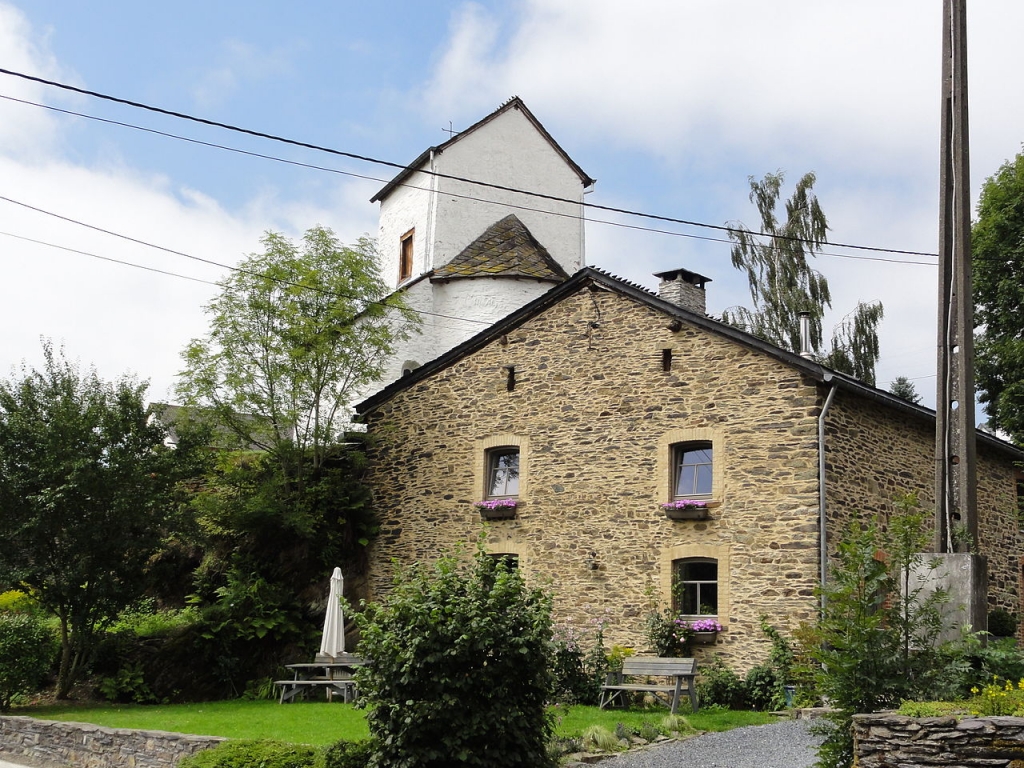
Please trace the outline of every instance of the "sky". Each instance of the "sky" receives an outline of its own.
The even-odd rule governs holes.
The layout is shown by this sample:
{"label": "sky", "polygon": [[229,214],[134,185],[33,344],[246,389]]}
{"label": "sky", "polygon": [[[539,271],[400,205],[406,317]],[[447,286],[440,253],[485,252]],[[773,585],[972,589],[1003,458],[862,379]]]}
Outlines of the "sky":
{"label": "sky", "polygon": [[[735,221],[758,228],[747,179],[782,170],[790,183],[812,170],[833,242],[933,254],[937,251],[942,0],[783,0],[767,3],[751,0],[529,0],[357,3],[344,0],[143,3],[114,0],[0,0],[0,68],[294,140],[403,165],[517,94],[574,160],[598,182],[588,202],[720,226]],[[332,228],[344,243],[376,232],[378,209],[368,200],[395,172],[389,168],[204,126],[0,74],[0,323],[0,375],[20,375],[21,365],[41,366],[43,338],[109,381],[127,373],[150,382],[150,400],[171,400],[182,349],[208,329],[204,309],[230,266],[258,249],[268,229],[294,238],[316,223]],[[815,262],[833,290],[826,332],[862,301],[883,301],[878,386],[905,375],[934,407],[937,258],[829,247]],[[1024,91],[1016,81],[1024,67],[1024,4],[1017,0],[968,1],[969,100],[972,202],[987,177],[1023,149]],[[708,312],[750,304],[745,277],[733,269],[720,231],[589,212],[586,228],[586,262],[655,290],[654,272],[682,267],[708,276]]]}

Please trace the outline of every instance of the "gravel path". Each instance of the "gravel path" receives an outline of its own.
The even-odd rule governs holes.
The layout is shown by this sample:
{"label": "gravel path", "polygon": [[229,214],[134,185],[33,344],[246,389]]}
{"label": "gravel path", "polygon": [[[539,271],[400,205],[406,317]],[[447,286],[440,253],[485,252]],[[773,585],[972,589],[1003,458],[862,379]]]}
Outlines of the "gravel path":
{"label": "gravel path", "polygon": [[771,724],[738,728],[723,732],[709,733],[690,739],[635,751],[602,761],[601,768],[811,768],[817,758],[816,751],[820,738],[809,733],[810,722],[805,720],[786,720]]}

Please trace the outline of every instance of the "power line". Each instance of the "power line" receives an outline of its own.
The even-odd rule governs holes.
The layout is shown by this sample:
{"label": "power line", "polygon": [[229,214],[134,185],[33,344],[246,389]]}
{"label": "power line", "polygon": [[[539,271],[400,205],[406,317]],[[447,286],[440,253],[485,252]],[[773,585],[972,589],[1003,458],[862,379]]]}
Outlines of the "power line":
{"label": "power line", "polygon": [[[34,82],[151,112],[272,141],[401,170],[405,170],[409,167],[396,163],[237,126],[166,109],[6,69],[0,67],[0,73]],[[715,230],[728,233],[739,231],[736,227],[712,224],[563,198],[558,196],[501,185],[433,171],[416,169],[420,174],[489,188],[587,208],[653,220]],[[938,256],[934,253],[840,243],[831,243],[835,247],[901,255],[926,256]],[[805,238],[781,235],[770,235],[758,232],[752,234],[797,242],[810,242]]]}
{"label": "power line", "polygon": [[[376,177],[251,151],[150,128],[131,123],[110,119],[0,94],[0,98],[10,101],[40,108],[59,113],[135,130],[206,147],[308,169],[320,171],[385,184],[387,180]],[[576,214],[542,209],[525,205],[492,200],[462,193],[447,192],[446,196],[480,202],[499,204],[507,208],[521,210],[637,231],[711,242],[731,244],[729,239],[694,234],[601,219],[589,218]],[[834,253],[829,251],[817,251],[815,255],[829,257],[897,264],[936,266],[935,263],[873,256]],[[400,187],[428,192],[429,188],[410,183],[400,183]],[[769,245],[773,250],[778,247]]]}
{"label": "power line", "polygon": [[[241,267],[230,265],[183,252],[100,227],[0,195],[0,200],[70,223],[140,245],[238,273],[270,280],[281,285],[309,290],[328,296],[358,301],[362,301],[389,309],[401,309],[383,300],[373,300],[353,294],[329,290],[268,275]],[[470,319],[422,310],[415,310],[417,314],[481,325],[491,325],[488,321]],[[20,238],[27,240],[31,238]]]}
{"label": "power line", "polygon": [[122,260],[60,245],[0,230],[1,235],[36,244],[117,264],[131,267],[147,271],[213,286],[218,286],[217,282],[199,278]]}

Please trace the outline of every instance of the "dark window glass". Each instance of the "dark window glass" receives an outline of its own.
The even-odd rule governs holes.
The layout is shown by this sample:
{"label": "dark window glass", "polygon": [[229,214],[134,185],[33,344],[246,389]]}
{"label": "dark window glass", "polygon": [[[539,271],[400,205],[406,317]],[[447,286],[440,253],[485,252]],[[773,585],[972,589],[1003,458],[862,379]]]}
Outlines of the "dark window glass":
{"label": "dark window glass", "polygon": [[718,615],[718,565],[715,559],[696,558],[673,561],[673,607],[680,613],[686,615]]}
{"label": "dark window glass", "polygon": [[519,448],[501,448],[493,450],[488,453],[487,497],[492,498],[518,496],[519,490]]}
{"label": "dark window glass", "polygon": [[677,446],[675,450],[675,468],[673,494],[674,498],[685,498],[701,496],[710,496],[712,492],[712,448],[710,444],[698,444],[694,445]]}
{"label": "dark window glass", "polygon": [[498,564],[503,564],[508,571],[518,570],[519,566],[519,555],[508,553],[495,553],[488,556]]}

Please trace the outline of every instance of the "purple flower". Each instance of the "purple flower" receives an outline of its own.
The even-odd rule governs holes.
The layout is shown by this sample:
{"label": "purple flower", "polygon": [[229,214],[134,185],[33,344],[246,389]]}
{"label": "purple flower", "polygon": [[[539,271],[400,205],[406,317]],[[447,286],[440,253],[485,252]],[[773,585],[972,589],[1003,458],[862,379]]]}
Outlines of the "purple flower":
{"label": "purple flower", "polygon": [[690,626],[691,629],[696,632],[717,632],[722,631],[722,625],[717,620],[711,619],[700,619],[693,622]]}
{"label": "purple flower", "polygon": [[678,499],[673,501],[661,504],[662,508],[667,510],[676,509],[692,509],[707,508],[707,502],[702,500],[682,499]]}
{"label": "purple flower", "polygon": [[510,498],[499,498],[475,502],[474,506],[481,509],[487,509],[491,510],[502,509],[511,509],[517,507],[517,500]]}

